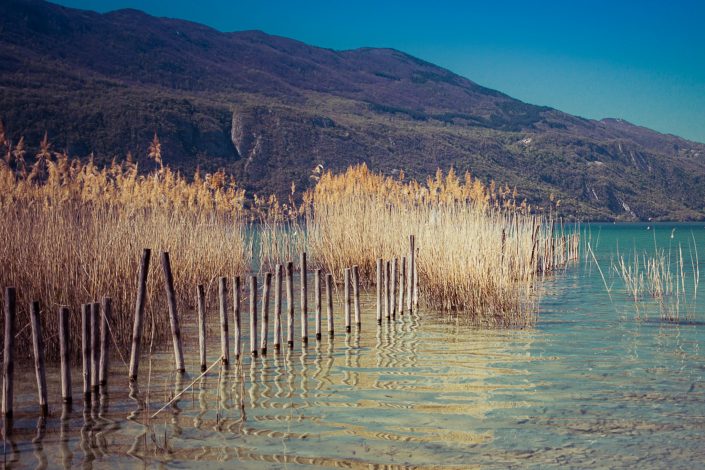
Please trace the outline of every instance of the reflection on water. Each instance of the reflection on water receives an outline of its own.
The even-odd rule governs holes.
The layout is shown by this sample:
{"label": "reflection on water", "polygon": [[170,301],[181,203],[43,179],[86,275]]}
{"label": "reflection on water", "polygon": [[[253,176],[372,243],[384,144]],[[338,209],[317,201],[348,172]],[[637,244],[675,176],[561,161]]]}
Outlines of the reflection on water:
{"label": "reflection on water", "polygon": [[[199,377],[194,364],[194,376],[173,374],[173,355],[167,350],[157,352],[138,384],[128,384],[125,372],[116,366],[108,389],[86,407],[77,402],[72,409],[59,404],[58,370],[49,369],[51,415],[47,418],[37,418],[33,373],[19,370],[14,429],[4,436],[4,465],[37,468],[65,467],[100,468],[109,466],[190,467],[195,463],[260,468],[330,467],[367,468],[371,465],[472,467],[506,468],[512,466],[560,467],[684,467],[703,460],[702,431],[705,421],[704,359],[701,348],[703,323],[681,324],[635,321],[630,302],[613,289],[611,302],[597,268],[584,264],[546,281],[540,321],[534,328],[522,330],[487,330],[470,326],[457,319],[422,312],[402,315],[377,327],[375,320],[374,292],[362,296],[363,328],[296,348],[236,362]],[[599,243],[593,227],[593,247],[604,268],[615,249],[617,237],[625,244],[643,238],[642,227],[601,228]],[[192,313],[182,320],[187,353],[197,355],[196,322]],[[193,381],[193,387],[170,404],[154,418],[150,417]],[[217,337],[212,335],[209,361],[216,361]],[[675,233],[690,236],[682,227]],[[653,245],[653,232],[646,239]]]}

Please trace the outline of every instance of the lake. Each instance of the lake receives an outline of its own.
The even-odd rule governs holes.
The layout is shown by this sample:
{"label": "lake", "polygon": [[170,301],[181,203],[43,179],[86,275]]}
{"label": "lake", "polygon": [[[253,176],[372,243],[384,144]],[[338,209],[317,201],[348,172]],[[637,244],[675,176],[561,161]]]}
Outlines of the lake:
{"label": "lake", "polygon": [[[685,277],[692,280],[691,250],[694,241],[701,250],[705,240],[705,224],[694,224],[593,224],[584,230],[593,250],[566,270],[544,280],[537,325],[522,329],[487,329],[424,310],[376,326],[374,289],[362,295],[363,331],[344,334],[340,298],[336,299],[337,334],[333,340],[312,341],[303,352],[298,341],[294,350],[253,359],[245,355],[241,364],[215,368],[147,424],[147,418],[199,375],[195,315],[190,311],[182,317],[188,374],[182,378],[173,372],[173,352],[162,348],[141,362],[139,388],[128,386],[126,366],[118,355],[113,358],[109,394],[85,410],[80,395],[80,369],[73,369],[75,407],[61,411],[58,367],[49,366],[50,417],[39,420],[33,371],[30,366],[17,369],[14,432],[4,443],[4,462],[15,467],[153,467],[270,468],[329,467],[362,468],[447,467],[451,468],[586,467],[690,468],[705,460],[702,432],[705,427],[705,356],[700,346],[705,339],[705,310],[688,296],[688,321],[661,321],[656,303],[647,297],[637,310],[611,265],[618,252],[653,251],[655,246],[675,251],[682,245]],[[210,307],[209,363],[216,360],[219,349],[216,308]]]}

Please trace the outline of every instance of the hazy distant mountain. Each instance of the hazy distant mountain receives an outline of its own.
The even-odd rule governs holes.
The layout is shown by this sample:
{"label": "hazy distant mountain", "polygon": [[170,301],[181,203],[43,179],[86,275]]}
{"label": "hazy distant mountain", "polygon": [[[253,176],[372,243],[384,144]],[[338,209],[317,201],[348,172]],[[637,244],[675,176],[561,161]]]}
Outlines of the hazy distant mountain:
{"label": "hazy distant mountain", "polygon": [[293,180],[299,188],[308,184],[310,172],[317,163],[336,170],[361,161],[390,175],[401,168],[411,177],[422,178],[440,168],[471,169],[475,175],[519,187],[519,193],[537,205],[552,192],[562,201],[562,211],[586,218],[705,218],[705,145],[611,119],[594,122],[545,107],[530,105],[396,50],[366,48],[347,51],[328,50],[256,31],[227,33],[185,21],[153,17],[132,9],[103,14],[66,8],[42,1],[4,0],[0,5],[0,116],[15,139],[23,134],[29,142],[38,142],[46,129],[55,148],[67,148],[72,154],[87,155],[92,152],[105,161],[131,150],[146,167],[145,149],[156,129],[162,141],[166,163],[185,170],[223,168],[236,174],[248,191],[286,193]]}

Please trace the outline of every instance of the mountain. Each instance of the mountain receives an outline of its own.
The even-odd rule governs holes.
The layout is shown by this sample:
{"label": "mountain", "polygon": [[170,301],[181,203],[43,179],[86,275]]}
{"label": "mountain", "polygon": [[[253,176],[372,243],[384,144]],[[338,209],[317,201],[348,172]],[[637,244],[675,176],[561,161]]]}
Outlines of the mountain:
{"label": "mountain", "polygon": [[367,48],[344,51],[324,49],[257,31],[225,33],[187,21],[153,17],[133,9],[104,14],[67,8],[37,0],[4,0],[0,5],[0,116],[11,136],[38,143],[46,130],[55,148],[106,162],[131,150],[143,167],[149,167],[145,150],[156,130],[161,140],[165,163],[188,172],[199,166],[206,171],[221,168],[236,175],[248,192],[286,194],[293,181],[299,189],[310,184],[310,172],[318,163],[336,171],[363,161],[372,168],[393,175],[401,169],[410,177],[423,178],[440,169],[471,170],[475,176],[518,187],[519,194],[535,205],[543,204],[551,193],[561,200],[562,213],[588,219],[704,219],[705,211],[705,145],[646,129],[617,119],[587,120],[547,107],[531,105],[479,85],[449,71],[396,50]]}

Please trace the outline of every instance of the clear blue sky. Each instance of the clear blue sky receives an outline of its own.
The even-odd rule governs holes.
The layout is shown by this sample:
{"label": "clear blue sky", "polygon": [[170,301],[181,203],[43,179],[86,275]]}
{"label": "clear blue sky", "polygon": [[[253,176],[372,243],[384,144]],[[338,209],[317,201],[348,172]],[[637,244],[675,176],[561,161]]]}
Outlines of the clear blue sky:
{"label": "clear blue sky", "polygon": [[375,2],[367,0],[341,2],[333,0],[298,1],[178,0],[167,1],[107,0],[59,0],[60,4],[104,12],[121,8],[137,8],[153,15],[180,18],[206,24],[222,31],[257,29],[333,49],[347,49],[367,46],[396,48],[447,68],[478,83],[531,103],[551,106],[570,113],[591,118],[617,117],[658,130],[705,142],[705,0],[585,1],[581,0],[521,1],[399,1]]}

